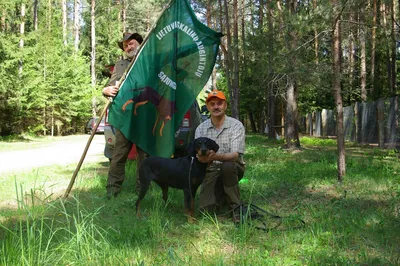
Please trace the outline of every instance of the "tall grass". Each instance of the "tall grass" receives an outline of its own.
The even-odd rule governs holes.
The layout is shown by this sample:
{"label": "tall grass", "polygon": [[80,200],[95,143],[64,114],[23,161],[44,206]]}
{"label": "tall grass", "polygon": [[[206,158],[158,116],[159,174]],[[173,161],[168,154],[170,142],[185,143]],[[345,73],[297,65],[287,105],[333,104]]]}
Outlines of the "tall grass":
{"label": "tall grass", "polygon": [[[98,262],[103,263],[105,256],[108,252],[109,244],[107,238],[108,232],[96,223],[101,208],[89,211],[76,199],[66,203],[60,199],[44,206],[35,206],[33,199],[28,206],[24,199],[22,187],[16,185],[16,192],[18,207],[14,213],[8,226],[1,224],[0,228],[4,230],[4,234],[2,238],[0,257],[0,265],[66,265],[81,261]],[[73,204],[74,213],[70,213],[67,209],[66,204]]]}
{"label": "tall grass", "polygon": [[[400,265],[400,251],[400,173],[399,160],[395,152],[348,144],[346,156],[347,173],[342,184],[336,183],[336,159],[335,144],[330,140],[306,138],[300,151],[287,151],[281,148],[281,144],[258,135],[249,135],[246,140],[246,157],[247,166],[245,177],[248,181],[241,184],[241,197],[245,201],[254,203],[270,212],[286,217],[280,226],[274,228],[276,221],[265,217],[266,226],[273,229],[266,232],[254,228],[260,221],[251,221],[235,227],[228,216],[196,212],[197,222],[189,225],[183,213],[183,196],[181,191],[171,189],[167,205],[162,199],[160,189],[154,184],[141,205],[143,217],[139,219],[135,216],[135,162],[127,164],[127,179],[123,186],[123,191],[117,199],[105,200],[106,163],[85,165],[81,172],[73,194],[67,201],[56,199],[57,192],[49,195],[45,187],[38,180],[66,185],[75,167],[60,168],[40,168],[35,171],[16,173],[3,177],[8,186],[0,186],[1,196],[13,182],[15,189],[15,204],[7,208],[5,204],[0,204],[0,265],[214,265]],[[306,222],[305,227],[299,224],[300,218]],[[7,200],[0,197],[0,203]]]}

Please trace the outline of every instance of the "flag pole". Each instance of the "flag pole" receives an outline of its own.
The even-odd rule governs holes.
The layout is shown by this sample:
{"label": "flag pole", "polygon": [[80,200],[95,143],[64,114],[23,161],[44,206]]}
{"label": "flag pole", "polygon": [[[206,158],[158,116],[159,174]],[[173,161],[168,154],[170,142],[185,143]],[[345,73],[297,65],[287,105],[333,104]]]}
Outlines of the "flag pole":
{"label": "flag pole", "polygon": [[[113,100],[113,98],[108,96],[108,100],[95,126],[92,130],[91,136],[89,138],[85,148],[78,164],[73,174],[67,189],[64,194],[63,198],[66,199],[71,191],[76,179],[77,175],[79,172],[85,158],[88,150],[93,139],[96,131],[100,123],[106,112]],[[134,63],[135,63],[137,55],[139,54],[141,50],[144,46],[148,39],[151,34],[156,27],[157,24],[163,14],[168,7],[170,7],[172,0],[170,0],[168,4],[164,6],[163,10],[162,11],[158,17],[152,28],[147,34],[144,40],[140,46],[139,47],[138,51],[133,59],[128,66],[118,83],[121,86],[125,79],[127,74],[130,70]]]}

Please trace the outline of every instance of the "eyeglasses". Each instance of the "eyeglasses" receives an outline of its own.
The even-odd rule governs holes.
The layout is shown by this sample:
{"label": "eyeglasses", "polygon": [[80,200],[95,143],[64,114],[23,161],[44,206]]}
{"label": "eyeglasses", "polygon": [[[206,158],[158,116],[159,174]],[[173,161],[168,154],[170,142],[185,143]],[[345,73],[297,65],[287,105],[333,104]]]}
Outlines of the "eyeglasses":
{"label": "eyeglasses", "polygon": [[208,103],[211,107],[218,106],[222,106],[224,102],[225,101],[220,100],[222,101],[211,101]]}

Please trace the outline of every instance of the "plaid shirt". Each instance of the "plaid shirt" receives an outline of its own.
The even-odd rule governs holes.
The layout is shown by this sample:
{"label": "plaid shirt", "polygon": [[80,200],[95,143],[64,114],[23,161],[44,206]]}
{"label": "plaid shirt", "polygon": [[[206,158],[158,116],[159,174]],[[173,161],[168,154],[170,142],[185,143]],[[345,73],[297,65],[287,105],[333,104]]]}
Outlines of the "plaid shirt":
{"label": "plaid shirt", "polygon": [[239,153],[239,157],[238,162],[243,163],[243,156],[245,149],[245,130],[243,124],[238,120],[228,116],[225,116],[224,122],[220,130],[217,130],[212,124],[210,119],[208,119],[198,126],[195,133],[195,138],[202,137],[207,137],[215,141],[219,145],[219,149],[218,153],[222,154],[226,153],[237,152]]}

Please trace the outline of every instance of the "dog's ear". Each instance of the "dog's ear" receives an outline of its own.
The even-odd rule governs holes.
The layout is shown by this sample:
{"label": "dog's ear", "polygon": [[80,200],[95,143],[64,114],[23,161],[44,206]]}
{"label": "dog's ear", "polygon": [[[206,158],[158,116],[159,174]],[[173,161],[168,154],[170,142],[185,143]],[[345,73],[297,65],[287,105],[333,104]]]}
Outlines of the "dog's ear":
{"label": "dog's ear", "polygon": [[192,140],[194,141],[191,141],[187,147],[187,149],[186,149],[189,156],[195,157],[196,156],[195,141],[197,140]]}
{"label": "dog's ear", "polygon": [[216,153],[217,153],[219,149],[219,145],[213,140],[209,140],[211,141],[211,150],[212,150]]}

